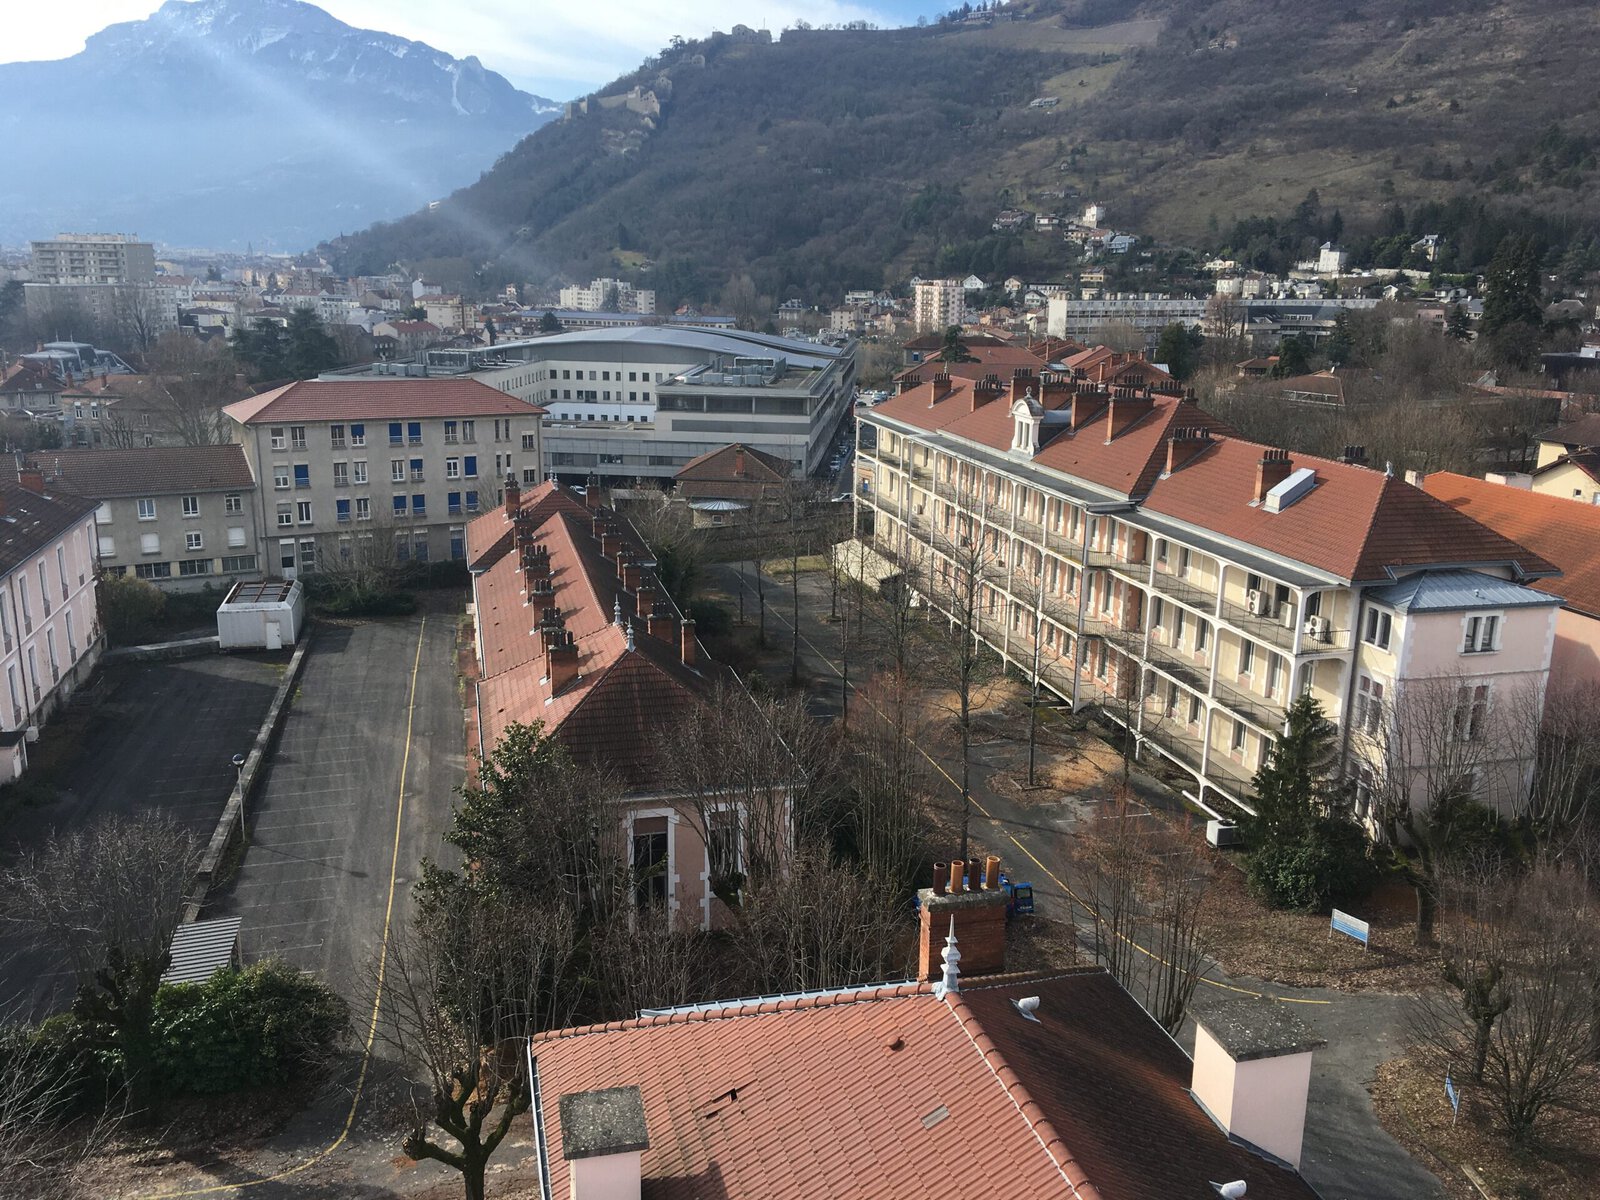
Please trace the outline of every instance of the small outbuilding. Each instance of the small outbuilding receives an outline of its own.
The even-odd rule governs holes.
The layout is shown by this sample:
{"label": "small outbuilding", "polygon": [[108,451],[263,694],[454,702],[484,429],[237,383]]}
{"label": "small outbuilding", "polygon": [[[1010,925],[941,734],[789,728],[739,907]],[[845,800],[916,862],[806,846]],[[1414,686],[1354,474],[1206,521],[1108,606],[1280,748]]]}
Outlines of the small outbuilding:
{"label": "small outbuilding", "polygon": [[220,970],[239,970],[243,963],[238,939],[242,922],[240,918],[219,918],[180,925],[174,933],[170,946],[170,966],[160,979],[163,984],[204,983]]}
{"label": "small outbuilding", "polygon": [[304,622],[304,599],[301,581],[269,579],[236,583],[216,612],[220,650],[264,649],[275,650],[296,644]]}

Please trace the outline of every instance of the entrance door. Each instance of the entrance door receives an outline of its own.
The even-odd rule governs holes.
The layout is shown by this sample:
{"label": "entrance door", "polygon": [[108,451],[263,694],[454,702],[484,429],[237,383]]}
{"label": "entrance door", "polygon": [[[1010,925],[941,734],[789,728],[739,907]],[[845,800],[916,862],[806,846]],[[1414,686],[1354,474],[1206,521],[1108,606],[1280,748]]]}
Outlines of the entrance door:
{"label": "entrance door", "polygon": [[267,620],[265,624],[265,637],[266,649],[270,651],[280,650],[283,644],[281,626],[277,620]]}

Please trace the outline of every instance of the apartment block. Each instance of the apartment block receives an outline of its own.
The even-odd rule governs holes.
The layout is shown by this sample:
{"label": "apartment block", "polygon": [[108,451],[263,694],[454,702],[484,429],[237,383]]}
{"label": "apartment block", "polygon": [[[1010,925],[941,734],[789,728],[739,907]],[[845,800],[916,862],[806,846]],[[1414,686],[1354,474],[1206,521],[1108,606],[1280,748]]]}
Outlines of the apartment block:
{"label": "apartment block", "polygon": [[470,379],[364,378],[300,381],[224,408],[259,486],[253,494],[265,573],[291,579],[326,562],[466,559],[466,522],[499,503],[508,477],[537,482],[542,476],[541,408]]}
{"label": "apartment block", "polygon": [[914,285],[913,318],[915,328],[920,332],[942,332],[952,326],[960,326],[966,322],[966,292],[960,279],[933,279],[917,281]]}
{"label": "apartment block", "polygon": [[101,571],[118,575],[131,574],[168,590],[180,591],[261,578],[262,550],[255,480],[241,444],[40,452],[28,462],[50,490],[94,500],[97,556]]}
{"label": "apartment block", "polygon": [[0,781],[18,778],[27,767],[27,744],[36,740],[48,716],[91,674],[103,648],[96,596],[94,501],[50,492],[37,474],[27,472],[19,482],[0,482],[0,637],[0,669],[5,673],[5,691],[0,694]]}
{"label": "apartment block", "polygon": [[[1009,379],[907,378],[897,396],[859,415],[858,535],[901,566],[932,606],[950,611],[956,590],[977,579],[980,637],[1023,672],[1031,671],[1037,646],[1042,683],[1077,706],[1095,704],[1131,729],[1144,753],[1159,753],[1193,777],[1196,798],[1223,811],[1249,804],[1252,780],[1296,696],[1310,693],[1339,726],[1346,769],[1366,804],[1379,781],[1399,710],[1417,711],[1423,694],[1448,692],[1444,719],[1456,737],[1487,742],[1490,711],[1543,696],[1560,599],[1527,585],[1558,573],[1545,559],[1397,478],[1367,466],[1357,446],[1337,460],[1306,457],[1243,440],[1176,387],[1108,387],[1075,375],[1018,370]],[[1514,747],[1485,744],[1460,788],[1506,809],[1519,802],[1527,766]]]}
{"label": "apartment block", "polygon": [[31,242],[31,273],[33,283],[64,285],[74,284],[93,285],[151,283],[155,278],[155,257],[152,243],[140,241],[130,235],[112,234],[63,234],[52,239]]}
{"label": "apartment block", "polygon": [[575,285],[560,289],[559,300],[563,308],[577,311],[592,312],[611,311],[644,315],[654,315],[656,308],[656,292],[652,289],[639,289],[629,282],[612,278],[596,278],[587,287]]}

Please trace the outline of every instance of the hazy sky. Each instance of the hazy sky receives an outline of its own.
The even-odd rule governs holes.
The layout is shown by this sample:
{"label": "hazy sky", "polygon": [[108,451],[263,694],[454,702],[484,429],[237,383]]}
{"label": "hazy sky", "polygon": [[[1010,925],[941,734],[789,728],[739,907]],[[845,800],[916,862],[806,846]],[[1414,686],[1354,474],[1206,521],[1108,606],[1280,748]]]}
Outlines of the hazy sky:
{"label": "hazy sky", "polygon": [[[584,93],[636,66],[640,59],[664,46],[671,35],[698,36],[739,23],[778,31],[800,18],[816,24],[863,19],[887,26],[913,23],[919,14],[934,14],[954,5],[933,0],[640,0],[443,0],[319,0],[318,6],[352,26],[375,29],[426,42],[457,57],[473,55],[521,88],[558,99]],[[87,36],[112,23],[142,19],[159,6],[159,0],[57,0],[52,4],[0,0],[5,38],[0,39],[0,61],[65,58],[81,50]]]}

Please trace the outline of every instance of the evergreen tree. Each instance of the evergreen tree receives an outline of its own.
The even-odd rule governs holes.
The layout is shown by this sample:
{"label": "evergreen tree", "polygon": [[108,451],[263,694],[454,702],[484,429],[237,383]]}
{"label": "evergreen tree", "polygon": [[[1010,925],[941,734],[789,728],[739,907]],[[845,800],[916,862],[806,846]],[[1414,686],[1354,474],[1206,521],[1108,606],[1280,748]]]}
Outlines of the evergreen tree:
{"label": "evergreen tree", "polygon": [[1460,342],[1472,341],[1473,335],[1469,318],[1463,306],[1457,303],[1451,306],[1447,317],[1445,329],[1446,336]]}
{"label": "evergreen tree", "polygon": [[1246,819],[1246,829],[1253,839],[1293,834],[1314,819],[1334,813],[1343,791],[1337,782],[1338,732],[1314,697],[1301,694],[1288,709],[1286,729],[1270,749],[1253,780],[1257,816]]}
{"label": "evergreen tree", "polygon": [[1293,335],[1282,339],[1278,349],[1278,361],[1273,373],[1277,378],[1293,378],[1311,373],[1310,353],[1308,344],[1304,338],[1298,335]]}
{"label": "evergreen tree", "polygon": [[298,379],[307,379],[340,364],[340,357],[337,342],[327,331],[319,317],[312,309],[303,307],[295,310],[289,315],[284,341],[283,360],[285,374]]}
{"label": "evergreen tree", "polygon": [[959,363],[967,360],[966,350],[961,342],[961,326],[952,325],[946,329],[942,348],[939,355],[939,361],[950,363]]}
{"label": "evergreen tree", "polygon": [[1510,234],[1500,242],[1487,274],[1479,333],[1502,362],[1525,369],[1531,365],[1540,348],[1543,318],[1539,257],[1532,236]]}
{"label": "evergreen tree", "polygon": [[541,333],[560,333],[563,328],[562,322],[555,316],[554,312],[546,310],[540,319],[538,328]]}
{"label": "evergreen tree", "polygon": [[1335,366],[1350,364],[1354,354],[1354,342],[1349,328],[1348,310],[1341,309],[1336,317],[1333,331],[1327,344],[1327,353],[1330,365]]}
{"label": "evergreen tree", "polygon": [[1189,378],[1198,367],[1200,352],[1204,342],[1204,337],[1197,328],[1192,328],[1181,322],[1174,322],[1164,328],[1155,350],[1155,361],[1166,365],[1167,370],[1176,378],[1181,380]]}
{"label": "evergreen tree", "polygon": [[247,369],[251,379],[257,382],[284,379],[287,373],[284,362],[285,342],[285,330],[276,322],[267,318],[258,318],[247,328],[241,328],[235,333],[234,352]]}

